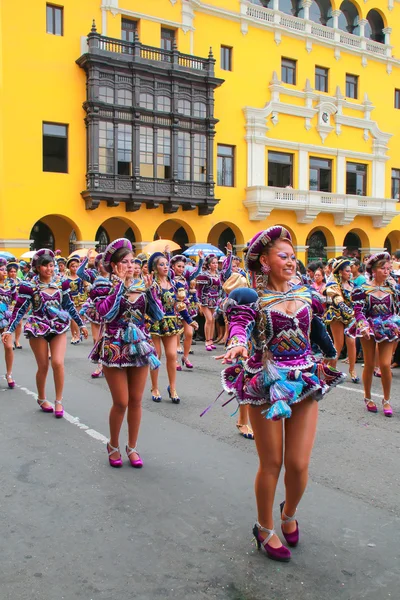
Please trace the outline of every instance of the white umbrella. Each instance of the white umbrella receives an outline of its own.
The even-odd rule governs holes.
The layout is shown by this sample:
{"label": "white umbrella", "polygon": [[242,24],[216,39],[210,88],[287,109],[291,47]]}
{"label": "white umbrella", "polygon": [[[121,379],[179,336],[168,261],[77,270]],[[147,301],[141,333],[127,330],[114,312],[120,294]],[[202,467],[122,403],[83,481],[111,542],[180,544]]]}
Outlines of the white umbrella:
{"label": "white umbrella", "polygon": [[35,249],[34,251],[28,251],[23,254],[22,254],[20,258],[25,259],[31,259],[36,253]]}

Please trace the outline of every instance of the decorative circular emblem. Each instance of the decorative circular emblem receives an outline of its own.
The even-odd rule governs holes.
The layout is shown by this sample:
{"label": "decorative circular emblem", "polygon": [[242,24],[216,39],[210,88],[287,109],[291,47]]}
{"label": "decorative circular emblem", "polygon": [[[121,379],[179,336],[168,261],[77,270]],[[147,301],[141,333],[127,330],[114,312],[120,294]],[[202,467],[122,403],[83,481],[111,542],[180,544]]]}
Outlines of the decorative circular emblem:
{"label": "decorative circular emblem", "polygon": [[329,119],[329,116],[327,112],[323,112],[322,115],[322,120],[324,123],[328,123]]}

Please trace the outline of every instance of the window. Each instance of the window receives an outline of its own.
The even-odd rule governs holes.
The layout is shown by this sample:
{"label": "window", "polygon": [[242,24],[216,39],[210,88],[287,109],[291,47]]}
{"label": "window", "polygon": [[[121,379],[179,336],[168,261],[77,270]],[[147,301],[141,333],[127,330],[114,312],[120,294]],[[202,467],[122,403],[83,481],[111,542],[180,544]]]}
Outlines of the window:
{"label": "window", "polygon": [[292,154],[269,151],[268,154],[268,185],[275,187],[293,187],[293,156]]}
{"label": "window", "polygon": [[206,114],[207,112],[206,108],[206,104],[202,102],[195,102],[194,105],[193,112],[193,116],[199,118],[206,118]]}
{"label": "window", "polygon": [[99,100],[106,103],[111,103],[111,105],[114,101],[114,92],[113,88],[106,86],[100,86],[99,89]]}
{"label": "window", "polygon": [[171,112],[171,99],[167,96],[159,96],[157,99],[157,110],[161,112]]}
{"label": "window", "polygon": [[287,84],[296,85],[296,61],[291,59],[285,58],[281,58],[281,76],[282,82]]}
{"label": "window", "polygon": [[191,153],[190,134],[185,132],[178,132],[178,179],[183,180],[190,180],[190,173]]}
{"label": "window", "polygon": [[193,180],[196,181],[206,182],[206,135],[196,134],[194,136],[194,149],[193,153],[194,167]]}
{"label": "window", "polygon": [[222,145],[217,145],[217,185],[230,187],[234,187],[234,146]]}
{"label": "window", "polygon": [[317,158],[315,157],[310,157],[309,180],[309,190],[318,190],[324,192],[331,192],[332,168],[332,161],[328,159]]}
{"label": "window", "polygon": [[153,95],[145,93],[141,93],[139,101],[140,107],[152,110],[154,109],[154,99]]}
{"label": "window", "polygon": [[395,107],[396,109],[400,109],[400,89],[395,89]]}
{"label": "window", "polygon": [[346,194],[365,196],[366,192],[367,165],[349,162],[346,162]]}
{"label": "window", "polygon": [[100,173],[113,174],[114,172],[114,127],[112,122],[99,121],[99,169]]}
{"label": "window", "polygon": [[49,4],[46,4],[46,32],[54,35],[63,36],[63,7],[53,5]]}
{"label": "window", "polygon": [[178,113],[180,113],[186,116],[190,116],[191,114],[191,105],[190,101],[181,99],[179,100],[178,101]]}
{"label": "window", "polygon": [[170,29],[161,27],[161,49],[168,51],[172,51],[173,49],[173,45],[175,38],[175,30]]}
{"label": "window", "polygon": [[146,177],[154,177],[154,136],[152,127],[148,127],[140,126],[140,175]]}
{"label": "window", "polygon": [[171,168],[171,131],[167,129],[158,129],[157,134],[157,178],[166,179],[170,179],[172,175]]}
{"label": "window", "polygon": [[135,42],[135,34],[137,31],[137,21],[125,18],[122,18],[121,23],[121,39],[128,42]]}
{"label": "window", "polygon": [[358,76],[356,75],[346,74],[346,97],[356,99],[358,98]]}
{"label": "window", "polygon": [[43,123],[43,171],[48,172],[68,173],[68,126],[66,125],[51,123]]}
{"label": "window", "polygon": [[118,124],[117,132],[117,136],[118,174],[132,176],[132,126],[129,124]]}
{"label": "window", "polygon": [[221,52],[220,57],[221,65],[221,69],[229,71],[232,71],[232,48],[230,47],[225,46],[221,46]]}
{"label": "window", "polygon": [[328,92],[328,74],[329,70],[327,68],[316,66],[315,71],[315,89],[318,91],[324,92]]}
{"label": "window", "polygon": [[132,93],[130,90],[124,89],[118,89],[117,92],[117,104],[123,106],[132,106]]}
{"label": "window", "polygon": [[392,169],[392,177],[391,196],[392,198],[398,200],[400,199],[400,169]]}

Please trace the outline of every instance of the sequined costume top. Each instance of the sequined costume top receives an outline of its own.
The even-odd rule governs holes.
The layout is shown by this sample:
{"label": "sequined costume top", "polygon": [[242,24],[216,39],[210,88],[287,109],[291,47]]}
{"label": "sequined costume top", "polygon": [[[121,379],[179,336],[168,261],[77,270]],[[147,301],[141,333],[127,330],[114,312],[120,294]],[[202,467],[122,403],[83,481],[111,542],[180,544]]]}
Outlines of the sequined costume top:
{"label": "sequined costume top", "polygon": [[182,333],[182,320],[191,325],[193,320],[189,314],[188,309],[189,304],[185,287],[183,286],[178,287],[172,280],[169,280],[171,287],[168,289],[162,288],[157,278],[156,278],[152,285],[152,292],[164,314],[163,318],[152,323],[150,329],[151,335],[161,336],[160,337],[176,335]]}
{"label": "sequined costume top", "polygon": [[89,290],[88,285],[80,276],[74,279],[68,276],[63,279],[67,282],[70,288],[70,292],[71,298],[74,303],[75,307],[79,310],[87,299]]}
{"label": "sequined costume top", "polygon": [[222,294],[222,284],[228,279],[232,272],[232,254],[230,251],[223,264],[222,270],[213,274],[206,268],[197,278],[197,294],[201,305],[210,308],[216,308],[221,300]]}
{"label": "sequined costume top", "polygon": [[134,280],[130,286],[126,287],[124,282],[120,280],[98,277],[95,282],[90,294],[101,320],[101,327],[98,340],[89,356],[94,363],[99,362],[108,367],[140,367],[149,365],[153,369],[158,367],[160,363],[147,331],[146,322],[146,316],[153,321],[163,318],[162,311],[152,289],[146,290],[143,280]]}
{"label": "sequined costume top", "polygon": [[361,337],[366,330],[378,343],[385,341],[391,342],[400,338],[400,319],[397,313],[397,308],[400,298],[400,289],[399,285],[393,286],[386,283],[380,286],[365,283],[353,291],[352,298],[356,319],[356,324],[357,336]]}
{"label": "sequined costume top", "polygon": [[91,296],[90,291],[96,280],[101,277],[96,269],[92,268],[86,268],[88,263],[88,258],[86,257],[79,266],[77,270],[77,274],[82,280],[88,284],[88,292],[87,297],[85,301],[81,306],[79,311],[80,315],[86,317],[92,324],[100,325],[101,321],[100,316],[95,307],[93,300]]}
{"label": "sequined costume top", "polygon": [[355,336],[355,315],[352,300],[351,298],[353,289],[353,284],[349,282],[351,289],[349,290],[335,280],[327,283],[325,290],[325,294],[327,298],[327,307],[324,316],[324,321],[328,326],[334,319],[342,322],[346,328],[347,334],[353,337]]}
{"label": "sequined costume top", "polygon": [[2,283],[0,283],[0,330],[6,329],[8,327],[12,313],[12,305],[16,302],[17,298],[17,286],[14,280],[8,278]]}
{"label": "sequined costume top", "polygon": [[31,312],[24,327],[25,337],[43,337],[50,334],[61,334],[68,330],[72,318],[80,327],[84,326],[82,320],[77,312],[71,299],[68,282],[54,277],[50,283],[43,283],[36,274],[30,282],[25,281],[20,284],[17,299],[8,329],[10,333],[14,332],[18,324],[31,307]]}
{"label": "sequined costume top", "polygon": [[[240,288],[231,292],[225,304],[225,310],[229,325],[229,333],[228,350],[237,346],[244,346],[248,348],[249,358],[225,369],[222,374],[223,389],[235,396],[240,403],[260,405],[271,404],[266,410],[266,418],[274,420],[291,416],[290,406],[311,396],[321,398],[331,386],[343,381],[344,375],[324,363],[317,361],[312,353],[311,343],[316,343],[327,358],[332,358],[337,355],[331,339],[320,317],[323,311],[321,303],[308,287],[298,284],[285,293],[280,293],[264,288],[260,296],[254,289]],[[286,313],[280,307],[284,301],[294,301],[300,304],[294,313]]]}

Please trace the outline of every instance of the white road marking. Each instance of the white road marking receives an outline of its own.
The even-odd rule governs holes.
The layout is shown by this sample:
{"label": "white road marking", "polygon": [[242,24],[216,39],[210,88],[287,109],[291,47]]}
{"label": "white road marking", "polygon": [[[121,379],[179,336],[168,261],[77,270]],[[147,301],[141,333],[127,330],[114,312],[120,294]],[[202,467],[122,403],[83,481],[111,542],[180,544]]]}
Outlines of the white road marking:
{"label": "white road marking", "polygon": [[[104,444],[108,444],[108,439],[104,435],[99,432],[80,422],[79,417],[75,417],[69,413],[64,410],[64,417],[69,423],[73,424],[86,433],[94,439]],[[26,394],[34,398],[36,401],[38,397],[36,393],[32,391],[27,388],[20,386],[16,384],[15,388],[18,388]],[[49,403],[54,407],[54,406],[50,401]]]}
{"label": "white road marking", "polygon": [[[341,389],[361,394],[364,396],[364,391],[359,389],[352,388],[342,385],[338,385],[337,387]],[[371,396],[383,399],[383,395],[375,393],[371,393]]]}

